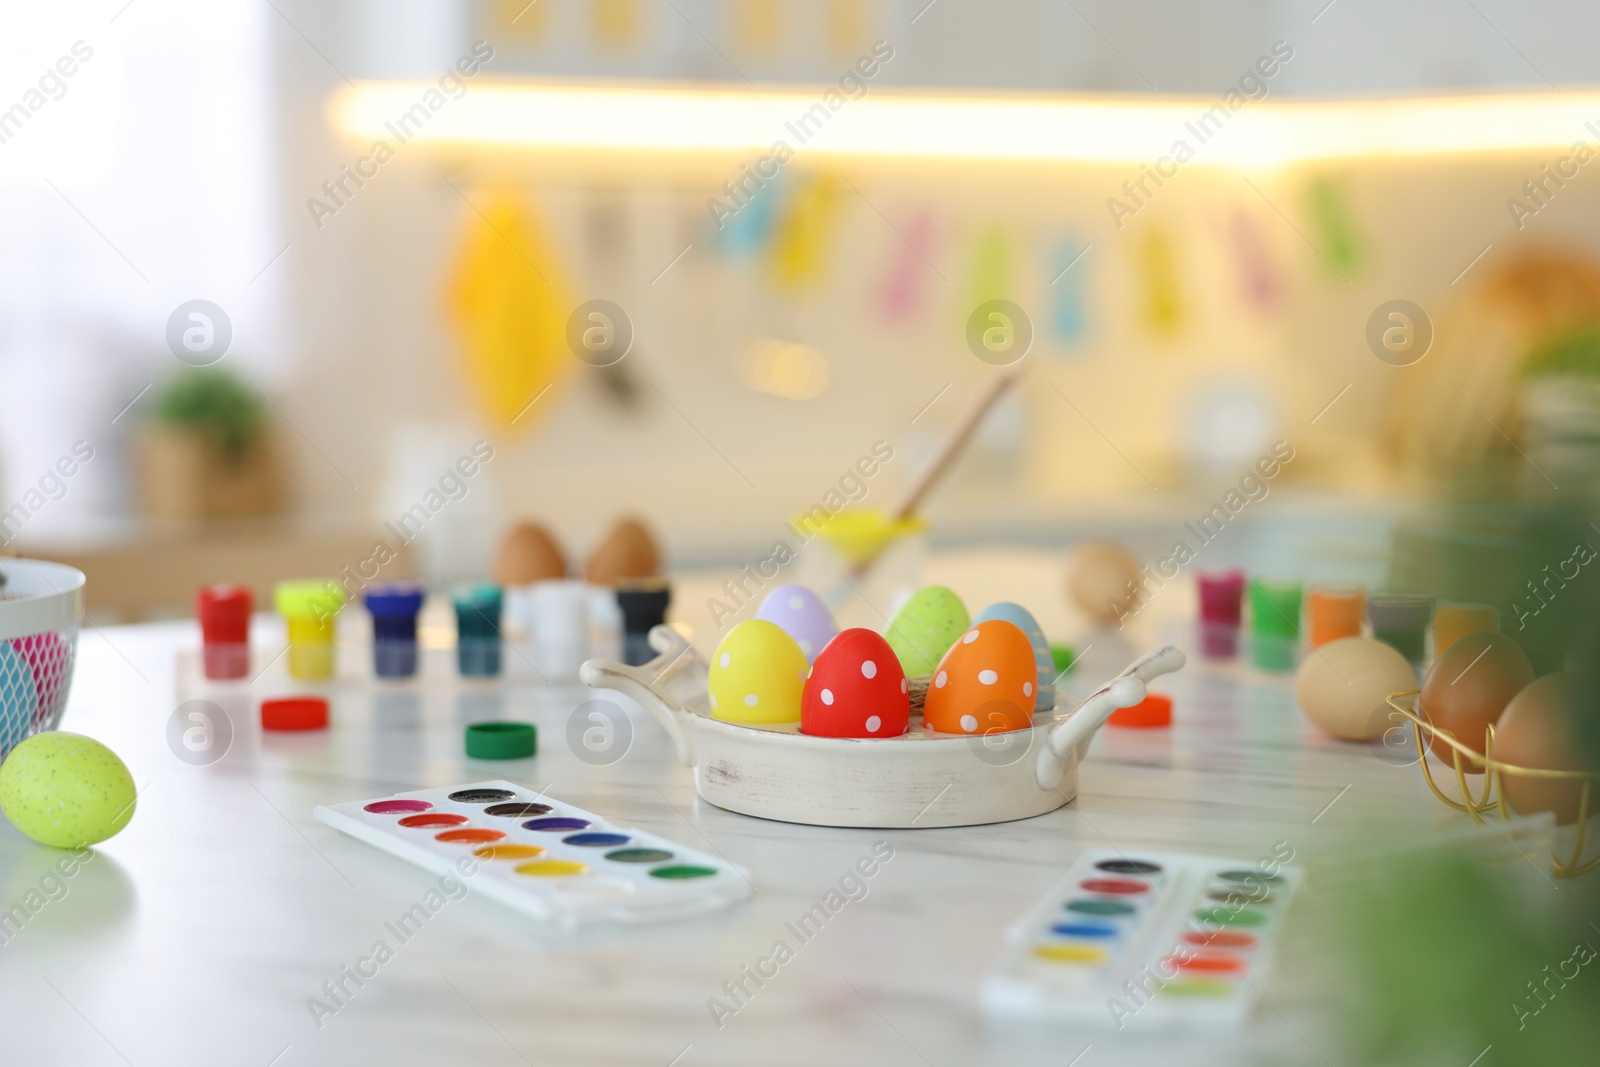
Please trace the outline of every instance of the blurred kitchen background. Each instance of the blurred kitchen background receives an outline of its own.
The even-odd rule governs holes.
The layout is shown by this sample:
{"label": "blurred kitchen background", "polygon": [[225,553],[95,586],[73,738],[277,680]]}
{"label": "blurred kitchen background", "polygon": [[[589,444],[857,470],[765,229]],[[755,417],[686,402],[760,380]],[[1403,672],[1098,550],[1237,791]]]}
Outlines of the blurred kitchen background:
{"label": "blurred kitchen background", "polygon": [[[982,300],[1012,299],[1032,320],[1031,368],[928,504],[932,543],[1061,546],[1086,533],[1111,533],[1154,556],[1281,439],[1295,454],[1213,561],[1382,582],[1396,544],[1461,477],[1504,472],[1498,484],[1533,505],[1596,477],[1600,417],[1600,172],[1585,155],[1600,145],[1594,4],[1346,0],[1116,3],[1111,0],[345,0],[112,0],[84,5],[10,5],[2,16],[0,106],[0,505],[6,550],[70,561],[88,572],[92,613],[107,621],[182,614],[199,583],[329,573],[359,558],[479,440],[494,453],[385,576],[482,577],[512,521],[540,520],[578,557],[626,513],[646,519],[674,567],[713,568],[754,562],[877,441],[894,448],[864,503],[888,505],[994,373],[964,342],[967,317]],[[532,144],[560,95],[497,96],[495,86],[610,85],[665,104],[671,142],[673,86],[790,91],[813,103],[874,55],[876,73],[845,82],[869,103],[909,94],[937,102],[905,136],[942,141],[939,156],[846,150],[853,98],[805,145],[775,125],[795,154],[719,229],[709,205],[760,151],[644,151],[585,129],[599,149]],[[1088,101],[1112,128],[972,159],[960,103],[1022,96]],[[623,308],[634,337],[625,359],[603,369],[577,360],[565,343],[571,309],[599,298]],[[1370,325],[1396,299],[1420,307],[1425,356],[1381,359]],[[404,141],[373,127],[432,91],[445,94]],[[168,340],[197,325],[220,360],[195,370]],[[1242,102],[1203,145],[1188,130],[1233,90]],[[1158,163],[1168,142],[1197,144],[1192,161]],[[1385,134],[1401,108],[1419,136]]]}

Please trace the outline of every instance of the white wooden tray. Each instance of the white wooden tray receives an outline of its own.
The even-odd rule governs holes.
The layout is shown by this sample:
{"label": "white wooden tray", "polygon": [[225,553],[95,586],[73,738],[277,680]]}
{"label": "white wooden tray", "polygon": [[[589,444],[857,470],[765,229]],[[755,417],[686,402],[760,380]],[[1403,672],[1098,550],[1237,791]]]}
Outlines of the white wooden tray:
{"label": "white wooden tray", "polygon": [[974,825],[1015,820],[1046,813],[1069,802],[1075,795],[1078,763],[1091,737],[1114,710],[1142,702],[1148,681],[1183,666],[1184,653],[1170,645],[1151,651],[1072,710],[1035,715],[1033,729],[986,736],[963,737],[931,732],[913,715],[909,733],[894,739],[841,739],[801,735],[796,724],[760,727],[710,718],[706,689],[707,667],[681,635],[662,625],[650,631],[650,644],[660,655],[642,666],[631,667],[606,659],[589,659],[579,674],[587,686],[624,691],[652,713],[672,738],[681,762],[693,768],[698,792],[705,801],[736,812],[782,821],[831,826],[902,828]]}

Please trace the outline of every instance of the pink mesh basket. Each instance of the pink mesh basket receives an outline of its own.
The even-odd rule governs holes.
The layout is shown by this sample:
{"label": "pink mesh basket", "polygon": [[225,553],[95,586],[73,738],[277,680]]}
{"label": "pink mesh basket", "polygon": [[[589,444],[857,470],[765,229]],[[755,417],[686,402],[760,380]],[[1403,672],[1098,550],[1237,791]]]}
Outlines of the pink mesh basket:
{"label": "pink mesh basket", "polygon": [[0,761],[20,742],[35,733],[56,728],[64,710],[70,686],[82,608],[85,575],[72,567],[36,560],[0,559]]}

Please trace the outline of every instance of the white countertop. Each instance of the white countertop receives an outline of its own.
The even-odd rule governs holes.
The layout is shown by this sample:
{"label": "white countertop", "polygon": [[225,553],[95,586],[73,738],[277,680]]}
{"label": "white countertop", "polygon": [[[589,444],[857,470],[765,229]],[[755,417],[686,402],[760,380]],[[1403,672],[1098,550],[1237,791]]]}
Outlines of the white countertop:
{"label": "white countertop", "polygon": [[[124,758],[141,790],[136,817],[0,950],[0,1048],[7,1065],[67,1062],[77,1065],[534,1064],[1067,1064],[1091,1045],[1082,1065],[1168,1062],[1180,1048],[1192,1063],[1314,1058],[1338,1022],[1320,1015],[1313,987],[1291,981],[1267,986],[1254,1026],[1233,1038],[1135,1037],[1106,1030],[1063,1033],[987,1026],[979,1004],[980,980],[1002,955],[1004,933],[1087,847],[1211,852],[1246,859],[1269,855],[1280,840],[1308,858],[1366,818],[1438,815],[1416,769],[1391,766],[1366,748],[1322,738],[1295,711],[1289,678],[1198,661],[1154,687],[1175,694],[1177,723],[1169,731],[1106,730],[1094,741],[1074,804],[1035,819],[989,827],[882,831],[830,829],[757,820],[705,805],[657,724],[639,715],[629,753],[611,767],[589,767],[566,746],[566,719],[592,690],[522,685],[505,694],[419,686],[415,698],[337,702],[328,732],[262,736],[249,700],[232,715],[240,729],[226,758],[210,766],[188,766],[169,751],[165,728],[177,704],[176,651],[197,641],[191,624],[152,624],[84,632],[65,728],[100,738]],[[544,930],[479,896],[451,903],[319,1028],[307,1002],[383,935],[383,924],[418,900],[435,878],[312,820],[313,806],[501,776],[748,867],[757,890],[752,901],[714,916],[654,928],[566,934]],[[850,904],[719,1029],[706,1005],[876,843],[887,840],[895,851],[862,900]],[[461,722],[498,714],[539,723],[540,755],[507,763],[468,762],[461,751]],[[0,823],[0,905],[19,901],[59,856]],[[1163,638],[1189,644],[1182,619],[1193,593],[1175,590],[1120,648],[1104,634],[1107,661]],[[998,565],[988,588],[969,558],[957,587],[975,606],[1007,593]],[[1078,696],[1102,679],[1097,668],[1070,676]],[[1305,958],[1283,958],[1280,973],[1317,968]]]}

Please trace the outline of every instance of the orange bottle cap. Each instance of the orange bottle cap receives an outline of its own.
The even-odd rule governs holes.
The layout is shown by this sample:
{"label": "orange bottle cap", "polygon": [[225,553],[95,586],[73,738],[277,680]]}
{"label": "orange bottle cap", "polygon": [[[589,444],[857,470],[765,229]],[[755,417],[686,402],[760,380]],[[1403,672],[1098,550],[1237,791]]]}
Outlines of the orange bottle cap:
{"label": "orange bottle cap", "polygon": [[1109,725],[1122,727],[1145,728],[1165,727],[1171,725],[1173,704],[1171,697],[1160,694],[1151,693],[1139,704],[1129,707],[1119,709],[1111,714],[1108,720]]}

